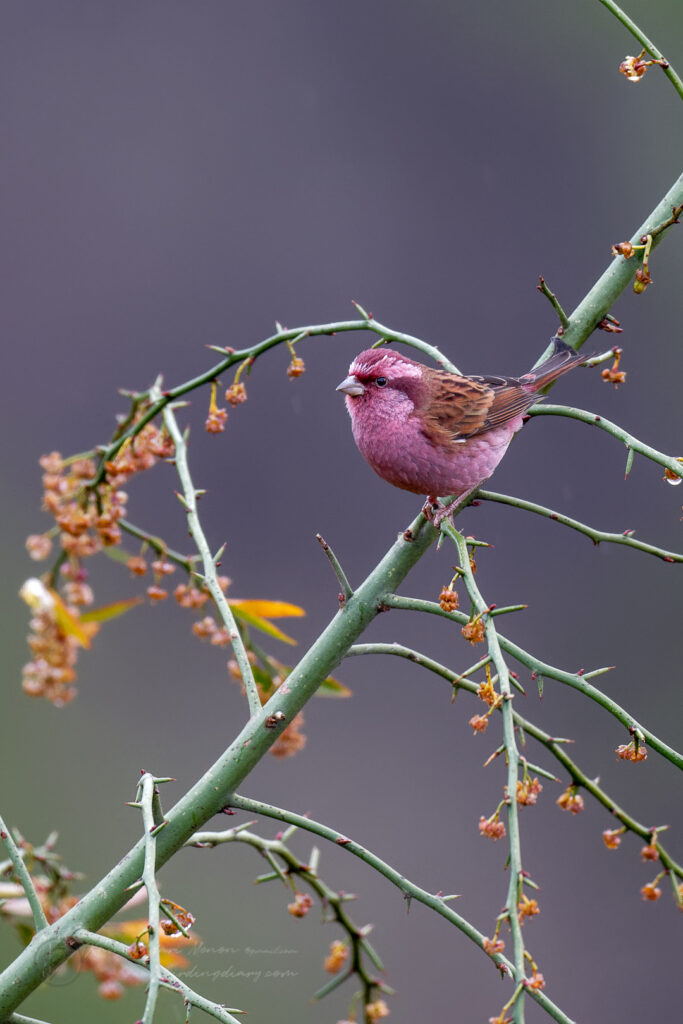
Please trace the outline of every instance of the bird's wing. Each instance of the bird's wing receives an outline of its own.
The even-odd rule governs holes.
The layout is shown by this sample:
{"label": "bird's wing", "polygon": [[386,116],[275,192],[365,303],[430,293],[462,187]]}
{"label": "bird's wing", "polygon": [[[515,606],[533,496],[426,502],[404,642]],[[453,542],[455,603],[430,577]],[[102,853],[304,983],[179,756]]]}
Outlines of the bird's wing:
{"label": "bird's wing", "polygon": [[527,386],[518,378],[499,376],[488,376],[484,377],[476,376],[474,380],[491,389],[493,395],[484,425],[475,432],[479,433],[500,426],[517,416],[524,413],[538,397],[530,388],[531,378]]}
{"label": "bird's wing", "polygon": [[464,440],[503,424],[527,409],[534,398],[518,379],[505,377],[463,377],[448,373],[435,372],[427,390],[429,401],[420,411],[423,432],[434,444],[447,445]]}
{"label": "bird's wing", "polygon": [[487,384],[453,374],[434,371],[428,377],[424,406],[418,410],[424,435],[436,445],[449,445],[455,440],[462,440],[485,429],[485,424],[495,393]]}

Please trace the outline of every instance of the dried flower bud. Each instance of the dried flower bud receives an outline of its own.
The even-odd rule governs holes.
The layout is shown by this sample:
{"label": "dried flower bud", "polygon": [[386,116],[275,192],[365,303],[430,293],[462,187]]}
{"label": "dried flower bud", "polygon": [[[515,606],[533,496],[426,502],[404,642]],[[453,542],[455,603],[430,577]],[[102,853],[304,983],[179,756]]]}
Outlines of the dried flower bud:
{"label": "dried flower bud", "polygon": [[477,693],[480,699],[490,707],[496,707],[500,705],[501,701],[501,695],[496,693],[493,683],[489,676],[486,681],[482,682],[478,687]]}
{"label": "dried flower bud", "polygon": [[616,389],[618,385],[625,382],[626,372],[618,370],[622,351],[619,347],[614,349],[614,362],[612,367],[603,369],[601,375],[606,382],[613,383]]}
{"label": "dried flower bud", "polygon": [[635,280],[633,286],[633,290],[635,294],[641,294],[652,281],[649,271],[643,267],[639,267],[635,274]]}
{"label": "dried flower bud", "polygon": [[489,715],[475,715],[469,720],[468,724],[473,728],[474,734],[480,733],[485,731],[489,722]]}
{"label": "dried flower bud", "polygon": [[168,596],[168,592],[160,586],[153,584],[146,589],[146,592],[152,601],[164,601]]}
{"label": "dried flower bud", "polygon": [[305,371],[305,363],[300,357],[293,355],[290,363],[287,369],[287,374],[290,379],[294,379],[300,377]]}
{"label": "dried flower bud", "polygon": [[246,401],[247,399],[247,394],[245,385],[241,382],[234,382],[226,391],[225,396],[225,400],[234,407]]}
{"label": "dried flower bud", "polygon": [[584,808],[584,801],[580,794],[578,794],[576,785],[570,785],[560,797],[556,801],[557,805],[562,809],[568,811],[573,814],[577,814],[582,812]]}
{"label": "dried flower bud", "polygon": [[450,612],[456,610],[459,606],[459,597],[456,591],[448,587],[444,587],[441,592],[439,598],[439,606],[446,612]]}
{"label": "dried flower bud", "polygon": [[140,556],[133,556],[127,560],[126,566],[133,576],[141,576],[145,574],[147,570],[147,564],[144,558]]}
{"label": "dried flower bud", "polygon": [[621,842],[622,829],[608,829],[602,832],[602,838],[608,850],[615,850],[620,846]]}
{"label": "dried flower bud", "polygon": [[532,780],[528,778],[524,781],[518,780],[516,797],[518,805],[525,806],[535,805],[538,797],[543,788],[537,777]]}
{"label": "dried flower bud", "polygon": [[540,909],[538,903],[535,899],[531,899],[524,894],[523,894],[517,908],[520,923],[523,923],[526,918],[535,916],[540,913]]}
{"label": "dried flower bud", "polygon": [[365,1013],[367,1020],[372,1022],[389,1016],[390,1012],[385,1000],[379,999],[371,1003],[365,1005]]}
{"label": "dried flower bud", "polygon": [[478,828],[481,835],[490,838],[495,841],[505,837],[506,833],[506,829],[504,823],[500,821],[497,812],[488,819],[481,815],[478,825]]}
{"label": "dried flower bud", "polygon": [[641,848],[640,854],[642,861],[655,861],[659,859],[659,853],[656,846],[656,840],[654,837],[649,844]]}
{"label": "dried flower bud", "polygon": [[94,595],[92,589],[88,584],[78,581],[69,581],[64,586],[64,596],[67,604],[77,606],[86,606],[92,604],[94,600]]}
{"label": "dried flower bud", "polygon": [[647,63],[642,60],[642,57],[627,56],[619,65],[619,72],[625,76],[630,82],[639,82],[644,75],[647,69]]}
{"label": "dried flower bud", "polygon": [[213,434],[223,432],[225,428],[225,424],[228,415],[226,410],[221,408],[216,408],[209,411],[205,424],[205,428],[208,433]]}
{"label": "dried flower bud", "polygon": [[194,622],[192,628],[194,635],[200,638],[207,638],[213,635],[216,631],[218,627],[214,618],[209,615],[201,620]]}
{"label": "dried flower bud", "polygon": [[300,918],[304,917],[314,904],[311,896],[305,893],[296,892],[294,902],[288,904],[288,910],[291,915]]}
{"label": "dried flower bud", "polygon": [[349,953],[349,948],[345,942],[340,940],[334,940],[330,946],[330,952],[324,962],[324,967],[327,972],[333,974],[338,973],[348,959]]}
{"label": "dried flower bud", "polygon": [[38,561],[42,560],[48,557],[52,548],[52,541],[45,533],[38,535],[30,535],[26,541],[26,549],[31,559]]}
{"label": "dried flower bud", "polygon": [[661,890],[654,881],[643,886],[640,891],[643,899],[647,901],[655,901],[659,899],[661,895]]}
{"label": "dried flower bud", "polygon": [[170,562],[161,558],[152,562],[152,570],[159,576],[169,575],[176,571],[176,567]]}
{"label": "dried flower bud", "polygon": [[135,960],[139,960],[148,955],[148,950],[146,945],[138,940],[128,947],[127,952],[130,957]]}
{"label": "dried flower bud", "polygon": [[194,586],[190,586],[186,584],[179,584],[174,591],[174,597],[180,606],[186,608],[202,608],[209,598],[208,592]]}
{"label": "dried flower bud", "polygon": [[473,645],[484,641],[485,635],[485,626],[482,616],[472,620],[462,627],[461,631],[464,638]]}
{"label": "dried flower bud", "polygon": [[52,453],[46,454],[40,457],[39,464],[46,473],[57,474],[57,475],[61,473],[63,468],[63,462],[61,454],[54,450]]}
{"label": "dried flower bud", "polygon": [[647,757],[647,751],[644,744],[640,743],[636,746],[634,739],[628,745],[622,744],[616,748],[616,752],[619,759],[637,762],[644,761]]}
{"label": "dried flower bud", "polygon": [[633,245],[627,241],[617,243],[611,247],[612,256],[622,255],[625,259],[629,259],[633,255],[634,249]]}
{"label": "dried flower bud", "polygon": [[505,942],[499,938],[490,939],[485,937],[483,941],[483,945],[484,951],[491,955],[504,952],[505,947]]}

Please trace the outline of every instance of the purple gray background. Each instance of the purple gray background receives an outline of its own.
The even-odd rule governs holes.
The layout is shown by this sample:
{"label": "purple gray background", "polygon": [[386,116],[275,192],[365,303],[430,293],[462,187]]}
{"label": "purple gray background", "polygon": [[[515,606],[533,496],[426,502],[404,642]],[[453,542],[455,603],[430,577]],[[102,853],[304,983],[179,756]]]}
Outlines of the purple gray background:
{"label": "purple gray background", "polygon": [[[137,813],[126,808],[141,768],[179,779],[163,793],[168,806],[218,755],[244,720],[246,706],[225,676],[223,655],[191,638],[189,613],[173,607],[144,608],[106,627],[80,663],[80,694],[65,711],[27,700],[19,689],[27,616],[15,593],[34,568],[22,552],[25,534],[45,528],[36,460],[43,451],[75,452],[108,439],[123,387],[146,388],[159,371],[173,385],[212,365],[206,344],[245,346],[271,334],[275,318],[289,326],[352,318],[355,298],[384,322],[433,342],[469,373],[524,373],[555,330],[554,313],[534,288],[542,272],[569,311],[608,263],[610,244],[631,234],[680,172],[681,102],[656,68],[635,88],[615,71],[635,43],[597,1],[365,2],[6,0],[0,13],[3,336],[3,601],[5,688],[1,765],[3,816],[36,842],[57,826],[65,861],[95,882],[140,834]],[[360,581],[420,507],[418,498],[390,489],[361,461],[336,386],[368,336],[344,335],[301,344],[308,373],[290,383],[283,349],[256,364],[248,397],[217,439],[202,432],[208,394],[194,394],[192,464],[207,532],[216,548],[227,539],[225,562],[236,595],[294,600],[310,613],[292,626],[304,649],[335,612],[337,585],[313,537],[319,530],[335,549],[353,582]],[[456,908],[489,935],[504,900],[504,847],[478,838],[476,823],[500,800],[504,766],[480,767],[498,741],[496,727],[474,739],[466,722],[480,708],[465,694],[452,706],[448,686],[401,662],[354,659],[336,673],[355,693],[349,702],[315,700],[306,710],[308,746],[295,760],[265,759],[242,792],[315,816],[361,841],[425,888],[464,894]],[[480,556],[479,582],[488,601],[530,604],[504,627],[514,640],[567,669],[617,664],[604,688],[674,746],[681,747],[680,568],[622,548],[595,548],[587,539],[514,510],[484,506],[463,515],[462,527],[496,546]],[[660,904],[643,904],[638,889],[654,875],[633,837],[608,854],[599,835],[614,822],[591,802],[576,820],[554,806],[560,788],[548,782],[537,807],[522,812],[524,864],[541,887],[541,913],[525,930],[552,997],[576,1020],[672,1019],[680,1006],[680,916],[665,879]],[[264,866],[251,850],[231,847],[179,855],[161,875],[165,894],[194,910],[207,951],[193,954],[196,987],[261,1021],[333,1022],[346,1016],[351,988],[315,1006],[308,997],[325,979],[320,962],[337,929],[287,915],[282,887],[251,885]],[[624,483],[625,452],[617,440],[570,421],[538,417],[514,444],[491,486],[561,509],[603,529],[635,528],[641,538],[680,550],[682,490],[663,485],[659,468],[639,459]],[[496,1015],[510,992],[480,952],[440,919],[413,903],[342,851],[323,849],[321,872],[331,885],[358,893],[356,920],[375,923],[373,938],[397,992],[390,1020],[482,1021]],[[653,257],[653,287],[617,303],[629,382],[617,392],[580,370],[557,387],[556,399],[601,412],[667,452],[680,451],[680,238],[675,230]],[[655,755],[640,767],[617,762],[613,750],[628,737],[608,715],[550,681],[540,706],[531,683],[522,709],[550,731],[577,739],[571,751],[587,772],[646,824],[672,823],[667,839],[680,860],[680,781]],[[24,1010],[56,1021],[132,1021],[142,1012],[140,991],[113,1005],[98,1002],[91,977],[36,993]],[[131,519],[187,549],[173,469],[163,466],[129,485]],[[455,628],[394,613],[374,623],[370,638],[406,641],[461,670],[474,659]],[[683,41],[677,0],[630,1],[629,9],[681,70]],[[434,598],[451,576],[452,552],[428,553],[402,592]],[[91,577],[101,602],[136,592],[124,571],[102,559]],[[163,1019],[185,1019],[169,997]],[[6,958],[17,948],[13,935],[0,935]],[[312,842],[303,836],[294,845],[305,856]],[[530,1005],[528,1021],[547,1019]]]}

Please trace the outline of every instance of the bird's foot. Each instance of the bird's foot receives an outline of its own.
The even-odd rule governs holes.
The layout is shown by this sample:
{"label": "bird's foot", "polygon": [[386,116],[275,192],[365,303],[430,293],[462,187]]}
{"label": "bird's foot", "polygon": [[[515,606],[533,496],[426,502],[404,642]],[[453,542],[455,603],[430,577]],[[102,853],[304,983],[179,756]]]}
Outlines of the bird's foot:
{"label": "bird's foot", "polygon": [[428,496],[422,510],[425,517],[436,529],[440,529],[441,523],[445,520],[449,522],[455,529],[454,518],[455,513],[467,504],[473,495],[476,487],[457,497],[453,500],[444,504],[437,496]]}
{"label": "bird's foot", "polygon": [[441,523],[444,519],[448,519],[453,525],[453,514],[452,510],[456,502],[452,502],[445,504],[440,501],[438,497],[434,496],[429,496],[425,502],[422,511],[425,517],[436,529],[440,528]]}

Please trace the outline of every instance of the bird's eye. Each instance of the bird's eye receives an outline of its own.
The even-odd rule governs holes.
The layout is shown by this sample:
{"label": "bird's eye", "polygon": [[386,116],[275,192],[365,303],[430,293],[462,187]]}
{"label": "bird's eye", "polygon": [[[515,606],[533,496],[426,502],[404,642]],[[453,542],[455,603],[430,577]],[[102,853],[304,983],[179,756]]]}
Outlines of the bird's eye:
{"label": "bird's eye", "polygon": [[386,377],[380,376],[375,381],[377,387],[382,388],[386,387],[388,382]]}

